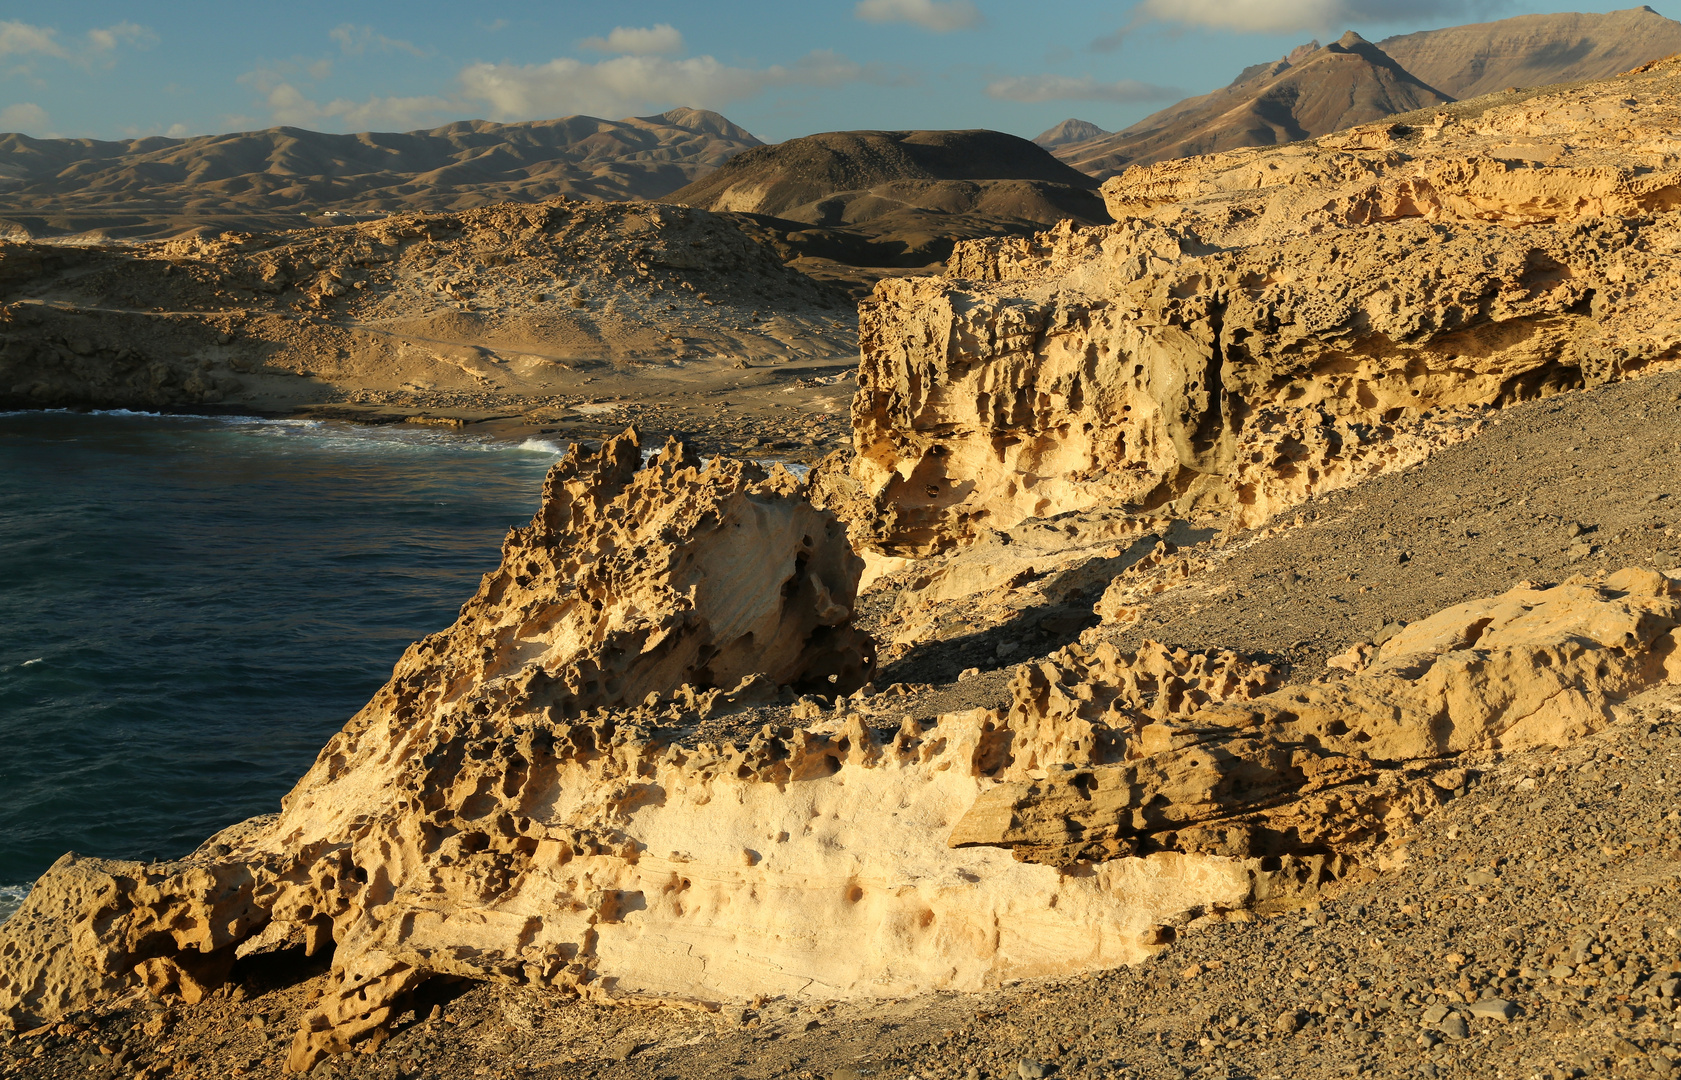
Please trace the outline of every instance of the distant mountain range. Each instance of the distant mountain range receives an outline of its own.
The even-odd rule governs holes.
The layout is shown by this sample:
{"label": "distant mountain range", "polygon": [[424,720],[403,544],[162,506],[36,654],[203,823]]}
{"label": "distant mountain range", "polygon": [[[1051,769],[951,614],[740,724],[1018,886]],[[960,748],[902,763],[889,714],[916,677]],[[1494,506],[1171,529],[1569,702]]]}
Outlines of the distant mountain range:
{"label": "distant mountain range", "polygon": [[1463,98],[1554,83],[1607,78],[1681,50],[1681,24],[1644,7],[1603,14],[1534,15],[1393,37],[1373,45],[1352,32],[1328,47],[1311,41],[1275,62],[1247,67],[1228,87],[1180,102],[1113,134],[1088,121],[1069,119],[1034,140],[1077,168],[1101,179],[1133,165],[1250,146],[1275,144],[1320,136],[1343,128]]}
{"label": "distant mountain range", "polygon": [[1032,230],[1068,218],[1084,224],[1108,220],[1095,185],[1127,167],[1191,155],[1299,140],[1470,96],[1566,81],[1604,78],[1681,50],[1681,24],[1644,7],[1603,14],[1535,15],[1394,37],[1374,44],[1351,32],[1329,46],[1309,41],[1276,61],[1250,66],[1221,89],[1180,102],[1115,133],[1087,120],[1069,119],[1029,141],[994,131],[828,132],[769,146],[715,112],[682,108],[654,116],[607,120],[586,116],[512,124],[470,121],[409,133],[326,134],[285,127],[217,136],[104,141],[0,135],[0,238],[70,234],[126,240],[298,226],[306,215],[461,209],[503,201],[535,202],[563,195],[592,199],[662,199],[743,215],[743,223],[793,258],[802,254],[861,266],[918,267],[943,259],[959,238]]}
{"label": "distant mountain range", "polygon": [[0,218],[34,234],[97,231],[113,238],[140,239],[203,231],[297,227],[300,213],[332,210],[349,213],[407,210],[455,210],[504,201],[538,201],[560,195],[597,199],[658,198],[690,183],[743,150],[764,145],[748,132],[714,112],[681,107],[657,116],[610,121],[586,116],[514,124],[468,121],[410,133],[327,134],[288,127],[185,139],[150,138],[121,141],[35,139],[19,134],[0,134]]}

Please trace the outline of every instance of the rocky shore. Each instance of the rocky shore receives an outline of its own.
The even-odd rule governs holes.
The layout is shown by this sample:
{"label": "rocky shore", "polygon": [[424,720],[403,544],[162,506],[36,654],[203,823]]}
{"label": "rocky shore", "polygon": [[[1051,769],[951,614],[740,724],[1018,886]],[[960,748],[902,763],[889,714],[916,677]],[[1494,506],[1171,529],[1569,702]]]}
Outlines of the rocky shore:
{"label": "rocky shore", "polygon": [[[861,310],[856,385],[837,378],[831,298],[701,211],[550,206],[389,221],[326,239],[298,234],[12,276],[4,357],[29,402],[95,404],[139,386],[140,367],[93,340],[43,344],[42,327],[131,326],[166,296],[199,305],[170,332],[204,336],[268,267],[322,326],[269,344],[280,368],[338,336],[370,343],[429,280],[458,310],[323,366],[348,387],[422,341],[467,393],[507,392],[597,426],[552,470],[539,509],[450,627],[415,644],[273,815],[229,827],[182,860],[148,865],[65,856],[0,931],[6,1075],[699,1076],[1036,1080],[1048,1076],[1670,1076],[1681,1057],[1681,824],[1670,797],[1681,740],[1681,554],[1673,512],[1681,374],[1678,66],[1670,61],[1609,82],[1449,108],[1306,143],[1149,166],[1104,184],[1116,225],[959,245],[944,278],[882,282]],[[473,333],[512,343],[567,258],[603,251],[599,274],[638,281],[636,320],[607,304],[590,331],[623,347],[585,378],[680,380],[679,345],[643,342],[639,319],[719,307],[681,284],[713,269],[706,244],[730,252],[732,349],[756,341],[809,418],[850,394],[850,441],[805,478],[619,427],[632,420],[703,431],[713,419],[656,390],[635,402],[540,399],[565,363],[500,345],[469,357],[428,333],[486,299]],[[773,429],[716,423],[704,449],[787,440],[815,460],[831,429],[798,418]],[[214,361],[195,390],[172,374],[146,386],[206,403],[221,392]],[[377,413],[401,387],[366,385],[348,405]],[[805,320],[789,346],[764,289]],[[135,297],[106,324],[98,302],[123,288]]]}

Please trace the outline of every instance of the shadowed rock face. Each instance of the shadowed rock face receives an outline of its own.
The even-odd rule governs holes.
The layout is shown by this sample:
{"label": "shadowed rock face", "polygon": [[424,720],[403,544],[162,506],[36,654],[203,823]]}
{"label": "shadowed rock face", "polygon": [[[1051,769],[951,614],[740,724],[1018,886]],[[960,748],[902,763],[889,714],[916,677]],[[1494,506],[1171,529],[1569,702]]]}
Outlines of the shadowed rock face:
{"label": "shadowed rock face", "polygon": [[1296,53],[1274,64],[1248,70],[1232,85],[1169,107],[1115,134],[1060,145],[1056,155],[1083,172],[1102,178],[1115,175],[1129,166],[1234,149],[1292,142],[1454,100],[1451,96],[1417,78],[1378,47],[1352,32],[1326,47]]}
{"label": "shadowed rock face", "polygon": [[856,540],[888,556],[928,556],[1021,521],[1101,505],[1212,515],[1233,526],[1256,525],[1283,507],[1380,470],[1402,467],[1474,430],[1478,409],[1673,366],[1681,347],[1673,314],[1681,285],[1670,253],[1681,240],[1681,174],[1672,157],[1644,156],[1679,121],[1674,68],[1473,113],[1446,113],[1426,127],[1360,127],[1307,145],[1185,159],[1132,170],[1103,186],[1116,226],[970,244],[958,248],[945,279],[884,282],[862,310],[860,388],[853,407],[855,457],[845,478],[831,465],[818,485],[856,524]]}

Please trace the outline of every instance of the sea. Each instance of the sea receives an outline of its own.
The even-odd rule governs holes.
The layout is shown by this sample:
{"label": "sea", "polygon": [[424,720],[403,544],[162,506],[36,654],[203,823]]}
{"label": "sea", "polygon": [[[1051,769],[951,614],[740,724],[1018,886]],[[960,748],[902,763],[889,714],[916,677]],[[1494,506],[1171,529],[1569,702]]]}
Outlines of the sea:
{"label": "sea", "polygon": [[497,560],[502,537],[536,510],[543,476],[565,447],[546,440],[498,441],[406,425],[370,426],[296,420],[69,411],[0,413],[0,920],[15,910],[33,880],[66,852],[143,861],[184,856],[217,829],[275,809],[323,744],[382,684],[409,642],[447,626]]}

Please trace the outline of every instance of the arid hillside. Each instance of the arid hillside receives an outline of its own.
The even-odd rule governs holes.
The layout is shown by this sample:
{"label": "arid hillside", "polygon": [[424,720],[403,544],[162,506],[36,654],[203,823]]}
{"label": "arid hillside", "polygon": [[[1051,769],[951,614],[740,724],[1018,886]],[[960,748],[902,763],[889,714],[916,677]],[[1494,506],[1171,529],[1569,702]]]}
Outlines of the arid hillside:
{"label": "arid hillside", "polygon": [[183,139],[150,138],[116,142],[75,139],[42,140],[16,134],[0,135],[0,227],[19,237],[89,233],[128,240],[298,227],[301,214],[458,210],[500,202],[537,202],[560,195],[613,200],[657,198],[683,186],[761,142],[717,113],[680,107],[657,116],[611,121],[585,116],[512,124],[469,120],[426,131],[337,135],[287,128]]}
{"label": "arid hillside", "polygon": [[1316,41],[1300,46],[1278,61],[1246,67],[1228,87],[1180,102],[1112,135],[1085,121],[1068,120],[1035,140],[1077,168],[1103,179],[1129,166],[1250,146],[1265,146],[1309,138],[1451,100],[1567,82],[1607,78],[1681,51],[1681,24],[1644,6],[1606,14],[1570,13],[1526,16],[1392,37],[1373,45],[1352,33],[1322,50]]}
{"label": "arid hillside", "polygon": [[406,213],[361,224],[106,247],[0,243],[0,407],[219,408],[457,424],[497,418],[564,433],[593,433],[598,424],[638,418],[658,429],[701,429],[705,448],[752,433],[797,448],[827,445],[843,431],[844,375],[856,362],[856,312],[844,295],[785,266],[777,252],[746,235],[726,217],[668,204],[555,200],[535,205],[506,204],[447,214]]}
{"label": "arid hillside", "polygon": [[880,265],[912,267],[943,261],[958,240],[994,235],[1027,234],[1065,219],[1088,225],[1108,221],[1093,179],[1063,164],[1034,143],[996,131],[830,132],[748,151],[714,173],[670,195],[669,200],[712,210],[748,213],[805,226],[807,230],[840,230],[868,240]]}
{"label": "arid hillside", "polygon": [[1215,92],[1175,104],[1115,134],[1056,148],[1056,155],[1087,174],[1106,178],[1134,165],[1246,147],[1281,144],[1318,136],[1388,116],[1447,102],[1452,98],[1419,80],[1381,50],[1351,31],[1324,48],[1301,49],[1273,64],[1245,70],[1233,84]]}
{"label": "arid hillside", "polygon": [[1493,22],[1445,28],[1383,39],[1378,46],[1419,79],[1456,98],[1469,98],[1514,88],[1529,88],[1564,82],[1604,79],[1681,51],[1681,24],[1644,6],[1608,13],[1565,13],[1521,16]]}

